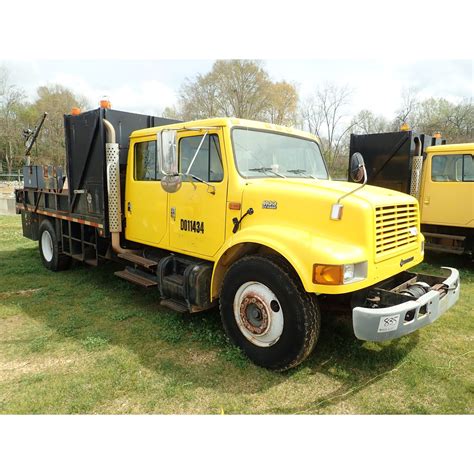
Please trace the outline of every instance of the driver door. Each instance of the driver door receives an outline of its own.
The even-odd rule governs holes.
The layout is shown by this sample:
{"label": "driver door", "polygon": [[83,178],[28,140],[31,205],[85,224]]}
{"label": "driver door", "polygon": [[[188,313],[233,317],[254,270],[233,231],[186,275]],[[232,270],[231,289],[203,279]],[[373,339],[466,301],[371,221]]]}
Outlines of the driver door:
{"label": "driver door", "polygon": [[170,248],[211,258],[217,252],[224,242],[225,234],[227,190],[227,180],[226,167],[223,158],[223,147],[222,130],[210,130],[206,136],[204,131],[187,131],[178,135],[178,158],[180,173],[186,173],[198,149],[199,150],[188,173],[210,184],[203,183],[189,176],[183,176],[183,182],[181,188],[175,193],[169,195],[169,209]]}

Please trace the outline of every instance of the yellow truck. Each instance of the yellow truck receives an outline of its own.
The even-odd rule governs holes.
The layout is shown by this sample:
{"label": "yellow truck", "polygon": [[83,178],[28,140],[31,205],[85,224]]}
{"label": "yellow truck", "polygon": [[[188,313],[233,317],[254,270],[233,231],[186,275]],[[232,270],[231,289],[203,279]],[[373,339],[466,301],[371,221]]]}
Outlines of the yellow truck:
{"label": "yellow truck", "polygon": [[358,152],[363,154],[368,169],[368,183],[374,185],[409,193],[419,200],[421,215],[421,230],[426,239],[426,250],[456,254],[469,254],[474,257],[474,143],[446,144],[439,134],[433,136],[409,130],[399,132],[357,135],[351,135],[350,153]]}
{"label": "yellow truck", "polygon": [[16,191],[17,209],[22,215],[24,236],[38,241],[43,265],[54,271],[65,269],[73,259],[95,266],[113,259],[127,266],[114,274],[157,293],[160,303],[177,311],[194,313],[219,305],[223,325],[229,338],[256,364],[274,370],[286,370],[302,362],[314,349],[320,332],[322,302],[330,313],[333,303],[348,302],[356,338],[380,342],[406,335],[436,320],[456,302],[461,291],[458,270],[447,267],[445,277],[418,275],[408,270],[423,260],[424,240],[420,230],[418,201],[407,194],[365,185],[366,173],[361,155],[353,154],[351,175],[361,183],[331,181],[315,135],[271,124],[233,118],[215,118],[184,123],[103,108],[65,117],[67,179],[59,168],[30,166],[25,168],[25,187]]}

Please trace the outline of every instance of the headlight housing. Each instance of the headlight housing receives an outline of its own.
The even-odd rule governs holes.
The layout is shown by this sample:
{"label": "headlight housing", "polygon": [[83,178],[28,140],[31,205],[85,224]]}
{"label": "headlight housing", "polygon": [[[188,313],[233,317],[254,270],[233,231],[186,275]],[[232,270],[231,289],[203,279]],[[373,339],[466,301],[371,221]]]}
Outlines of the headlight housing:
{"label": "headlight housing", "polygon": [[363,279],[367,278],[368,261],[351,264],[334,265],[316,264],[313,265],[313,283],[317,284],[332,285],[341,285],[363,280]]}
{"label": "headlight housing", "polygon": [[355,265],[353,264],[346,264],[344,265],[343,266],[343,281],[344,283],[350,281],[354,278],[355,270]]}

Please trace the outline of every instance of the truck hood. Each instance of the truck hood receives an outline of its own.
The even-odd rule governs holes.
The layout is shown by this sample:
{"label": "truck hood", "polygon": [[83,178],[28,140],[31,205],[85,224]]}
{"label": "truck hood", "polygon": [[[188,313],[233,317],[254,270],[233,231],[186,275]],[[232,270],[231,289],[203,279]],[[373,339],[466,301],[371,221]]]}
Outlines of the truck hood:
{"label": "truck hood", "polygon": [[255,211],[252,218],[244,219],[243,226],[264,226],[272,232],[288,232],[299,233],[302,239],[322,238],[332,242],[337,241],[342,245],[351,244],[366,248],[374,248],[376,217],[376,208],[398,205],[414,205],[417,209],[417,200],[411,196],[395,191],[368,185],[341,200],[343,207],[342,219],[335,221],[330,218],[332,204],[336,203],[339,198],[360,186],[353,183],[327,180],[263,178],[248,181],[244,187],[242,199],[242,214],[251,208]]}
{"label": "truck hood", "polygon": [[[295,196],[299,196],[303,199],[316,197],[319,199],[335,201],[344,195],[360,187],[360,184],[342,181],[326,180],[321,180],[298,178],[293,179],[263,178],[261,179],[248,181],[249,187],[252,191],[257,187],[262,194],[262,199],[266,199],[271,200],[270,195],[284,195],[289,193]],[[396,191],[371,185],[367,185],[346,198],[341,203],[345,205],[351,202],[363,201],[369,204],[373,207],[380,206],[391,205],[402,202],[409,203],[416,201],[412,196]],[[269,197],[265,196],[267,192]]]}

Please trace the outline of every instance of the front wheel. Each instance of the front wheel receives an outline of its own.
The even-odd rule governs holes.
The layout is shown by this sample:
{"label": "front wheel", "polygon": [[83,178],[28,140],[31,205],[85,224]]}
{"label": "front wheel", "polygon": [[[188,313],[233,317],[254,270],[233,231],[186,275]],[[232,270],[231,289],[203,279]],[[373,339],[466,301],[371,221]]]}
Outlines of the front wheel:
{"label": "front wheel", "polygon": [[70,266],[71,258],[61,252],[55,229],[52,223],[48,220],[43,220],[39,229],[39,248],[42,261],[45,267],[53,271],[58,271],[66,269]]}
{"label": "front wheel", "polygon": [[228,337],[256,364],[266,368],[282,371],[298,365],[311,353],[318,339],[320,327],[320,311],[314,295],[306,293],[294,271],[284,260],[273,256],[256,256],[252,255],[241,259],[232,265],[225,276],[220,297],[220,308],[223,325]]}

